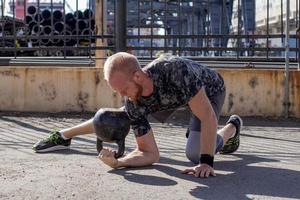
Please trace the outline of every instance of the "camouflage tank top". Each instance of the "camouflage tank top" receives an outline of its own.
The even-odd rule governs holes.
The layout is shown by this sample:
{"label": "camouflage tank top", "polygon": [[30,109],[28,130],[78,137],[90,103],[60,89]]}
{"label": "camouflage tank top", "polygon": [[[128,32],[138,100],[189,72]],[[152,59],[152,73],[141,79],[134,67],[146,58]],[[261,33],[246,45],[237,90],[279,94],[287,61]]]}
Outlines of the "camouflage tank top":
{"label": "camouflage tank top", "polygon": [[194,61],[172,56],[170,57],[163,57],[155,60],[143,68],[143,69],[153,81],[153,92],[150,96],[144,97],[140,97],[137,101],[133,102],[125,98],[125,108],[132,122],[132,126],[134,133],[137,137],[141,136],[147,133],[151,128],[147,118],[149,114],[155,113],[160,111],[173,110],[183,106],[186,106],[193,96],[194,97],[202,87],[205,89],[208,98],[221,93],[225,91],[225,87],[223,79],[217,72],[202,65]]}

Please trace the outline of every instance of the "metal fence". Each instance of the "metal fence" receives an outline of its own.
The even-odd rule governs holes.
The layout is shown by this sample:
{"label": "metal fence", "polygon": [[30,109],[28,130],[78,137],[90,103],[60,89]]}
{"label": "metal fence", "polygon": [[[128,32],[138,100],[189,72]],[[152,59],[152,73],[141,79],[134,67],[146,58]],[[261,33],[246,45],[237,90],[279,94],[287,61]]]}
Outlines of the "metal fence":
{"label": "metal fence", "polygon": [[[285,5],[287,0],[182,0],[103,0],[99,6],[94,0],[87,1],[85,5],[80,0],[64,0],[58,2],[54,0],[44,1],[12,0],[8,2],[1,0],[0,43],[0,56],[8,58],[31,57],[44,57],[72,59],[85,57],[89,60],[102,59],[118,51],[128,51],[144,59],[156,57],[163,53],[170,53],[199,60],[258,61],[284,61],[287,48],[290,62],[300,63],[300,18],[299,14],[300,0],[291,0],[290,17],[288,30],[290,39],[287,45],[285,41],[286,10]],[[103,56],[99,57],[95,56],[95,51],[101,51]]]}

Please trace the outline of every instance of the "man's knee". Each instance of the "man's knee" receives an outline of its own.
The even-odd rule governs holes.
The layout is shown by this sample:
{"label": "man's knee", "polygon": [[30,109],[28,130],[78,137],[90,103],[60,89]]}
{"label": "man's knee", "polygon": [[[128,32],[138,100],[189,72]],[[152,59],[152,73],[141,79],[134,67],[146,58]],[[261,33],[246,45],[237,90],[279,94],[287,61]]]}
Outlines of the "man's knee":
{"label": "man's knee", "polygon": [[198,154],[200,153],[194,150],[188,150],[187,148],[186,152],[186,156],[189,160],[195,164],[198,164],[199,162],[199,158],[200,160],[199,156],[201,156]]}

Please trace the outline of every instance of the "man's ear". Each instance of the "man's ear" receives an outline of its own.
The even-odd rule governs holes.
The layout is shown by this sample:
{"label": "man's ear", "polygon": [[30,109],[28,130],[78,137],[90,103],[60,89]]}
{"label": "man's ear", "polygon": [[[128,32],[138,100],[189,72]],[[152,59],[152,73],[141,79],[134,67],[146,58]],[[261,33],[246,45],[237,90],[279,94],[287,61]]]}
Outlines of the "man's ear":
{"label": "man's ear", "polygon": [[142,80],[142,74],[141,73],[143,72],[137,71],[135,72],[134,72],[133,76],[133,80],[138,83],[140,83]]}

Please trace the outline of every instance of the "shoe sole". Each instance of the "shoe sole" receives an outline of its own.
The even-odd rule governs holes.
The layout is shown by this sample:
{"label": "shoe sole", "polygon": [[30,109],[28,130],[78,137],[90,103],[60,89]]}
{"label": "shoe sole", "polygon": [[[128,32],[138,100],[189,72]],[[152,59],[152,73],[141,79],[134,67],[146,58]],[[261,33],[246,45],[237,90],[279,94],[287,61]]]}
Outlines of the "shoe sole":
{"label": "shoe sole", "polygon": [[58,146],[54,146],[46,149],[39,150],[33,149],[36,153],[40,153],[51,152],[55,151],[62,150],[70,149],[70,146],[56,145]]}

